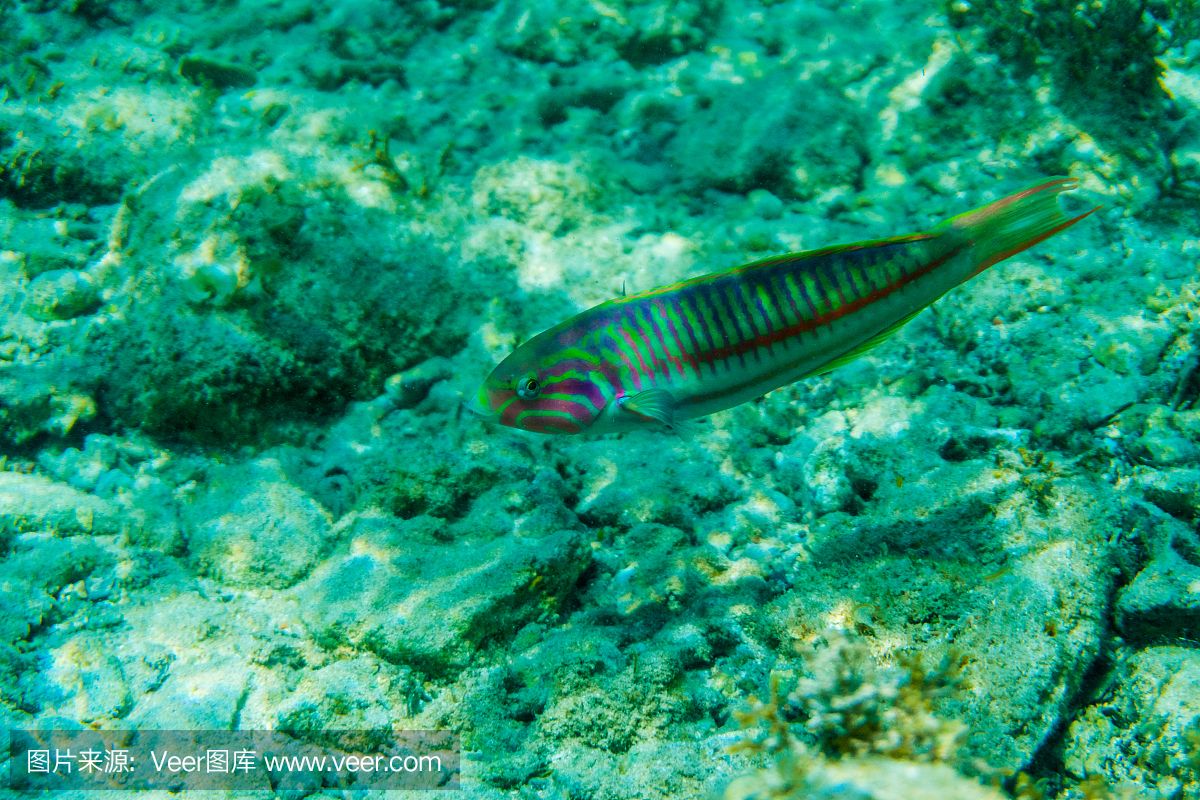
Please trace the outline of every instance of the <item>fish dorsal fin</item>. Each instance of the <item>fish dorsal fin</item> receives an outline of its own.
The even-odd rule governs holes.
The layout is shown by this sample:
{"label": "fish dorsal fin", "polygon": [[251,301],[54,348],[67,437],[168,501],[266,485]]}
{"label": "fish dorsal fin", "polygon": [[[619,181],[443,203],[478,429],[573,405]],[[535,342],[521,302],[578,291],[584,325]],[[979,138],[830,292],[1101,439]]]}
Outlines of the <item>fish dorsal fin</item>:
{"label": "fish dorsal fin", "polygon": [[904,317],[845,353],[826,363],[807,375],[817,375],[824,374],[836,368],[844,365],[856,359],[886,341],[919,314],[922,308]]}
{"label": "fish dorsal fin", "polygon": [[673,395],[665,389],[652,388],[619,399],[619,406],[622,413],[632,415],[648,423],[657,423],[669,428],[675,428],[676,424],[675,415],[677,403]]}

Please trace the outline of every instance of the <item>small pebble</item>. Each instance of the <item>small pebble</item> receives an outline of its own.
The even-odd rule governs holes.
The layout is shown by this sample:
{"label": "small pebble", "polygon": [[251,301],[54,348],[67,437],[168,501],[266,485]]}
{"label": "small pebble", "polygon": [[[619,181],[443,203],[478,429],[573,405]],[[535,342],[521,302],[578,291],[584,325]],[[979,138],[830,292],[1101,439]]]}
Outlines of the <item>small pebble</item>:
{"label": "small pebble", "polygon": [[26,306],[27,313],[34,318],[46,321],[71,319],[93,310],[99,303],[97,288],[93,279],[85,273],[75,270],[60,269],[44,272],[32,280],[29,285]]}

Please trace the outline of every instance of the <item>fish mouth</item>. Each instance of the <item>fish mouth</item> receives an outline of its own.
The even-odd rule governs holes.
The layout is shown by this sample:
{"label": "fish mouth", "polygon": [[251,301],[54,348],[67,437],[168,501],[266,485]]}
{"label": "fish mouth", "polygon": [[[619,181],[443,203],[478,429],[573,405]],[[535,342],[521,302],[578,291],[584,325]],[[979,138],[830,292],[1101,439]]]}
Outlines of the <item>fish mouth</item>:
{"label": "fish mouth", "polygon": [[470,416],[480,419],[486,422],[498,422],[500,415],[485,404],[480,393],[473,396],[462,401],[460,408]]}

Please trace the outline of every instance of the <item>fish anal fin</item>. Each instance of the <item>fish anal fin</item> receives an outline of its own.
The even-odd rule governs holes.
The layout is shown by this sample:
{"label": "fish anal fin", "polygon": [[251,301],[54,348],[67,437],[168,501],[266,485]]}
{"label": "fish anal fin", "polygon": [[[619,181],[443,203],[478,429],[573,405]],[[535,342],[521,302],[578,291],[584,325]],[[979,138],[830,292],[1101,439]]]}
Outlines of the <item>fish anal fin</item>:
{"label": "fish anal fin", "polygon": [[919,314],[924,309],[922,308],[904,317],[853,348],[813,371],[810,375],[820,375],[851,362],[886,341]]}

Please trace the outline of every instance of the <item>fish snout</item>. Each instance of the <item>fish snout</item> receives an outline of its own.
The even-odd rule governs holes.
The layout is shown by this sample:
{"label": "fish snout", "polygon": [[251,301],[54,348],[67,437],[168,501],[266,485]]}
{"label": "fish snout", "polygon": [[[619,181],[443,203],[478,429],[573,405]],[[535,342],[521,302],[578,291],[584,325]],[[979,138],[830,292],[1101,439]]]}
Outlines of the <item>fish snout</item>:
{"label": "fish snout", "polygon": [[475,395],[465,398],[460,405],[461,410],[470,416],[480,419],[486,422],[498,422],[499,418],[499,414],[488,405],[484,399],[482,391]]}

